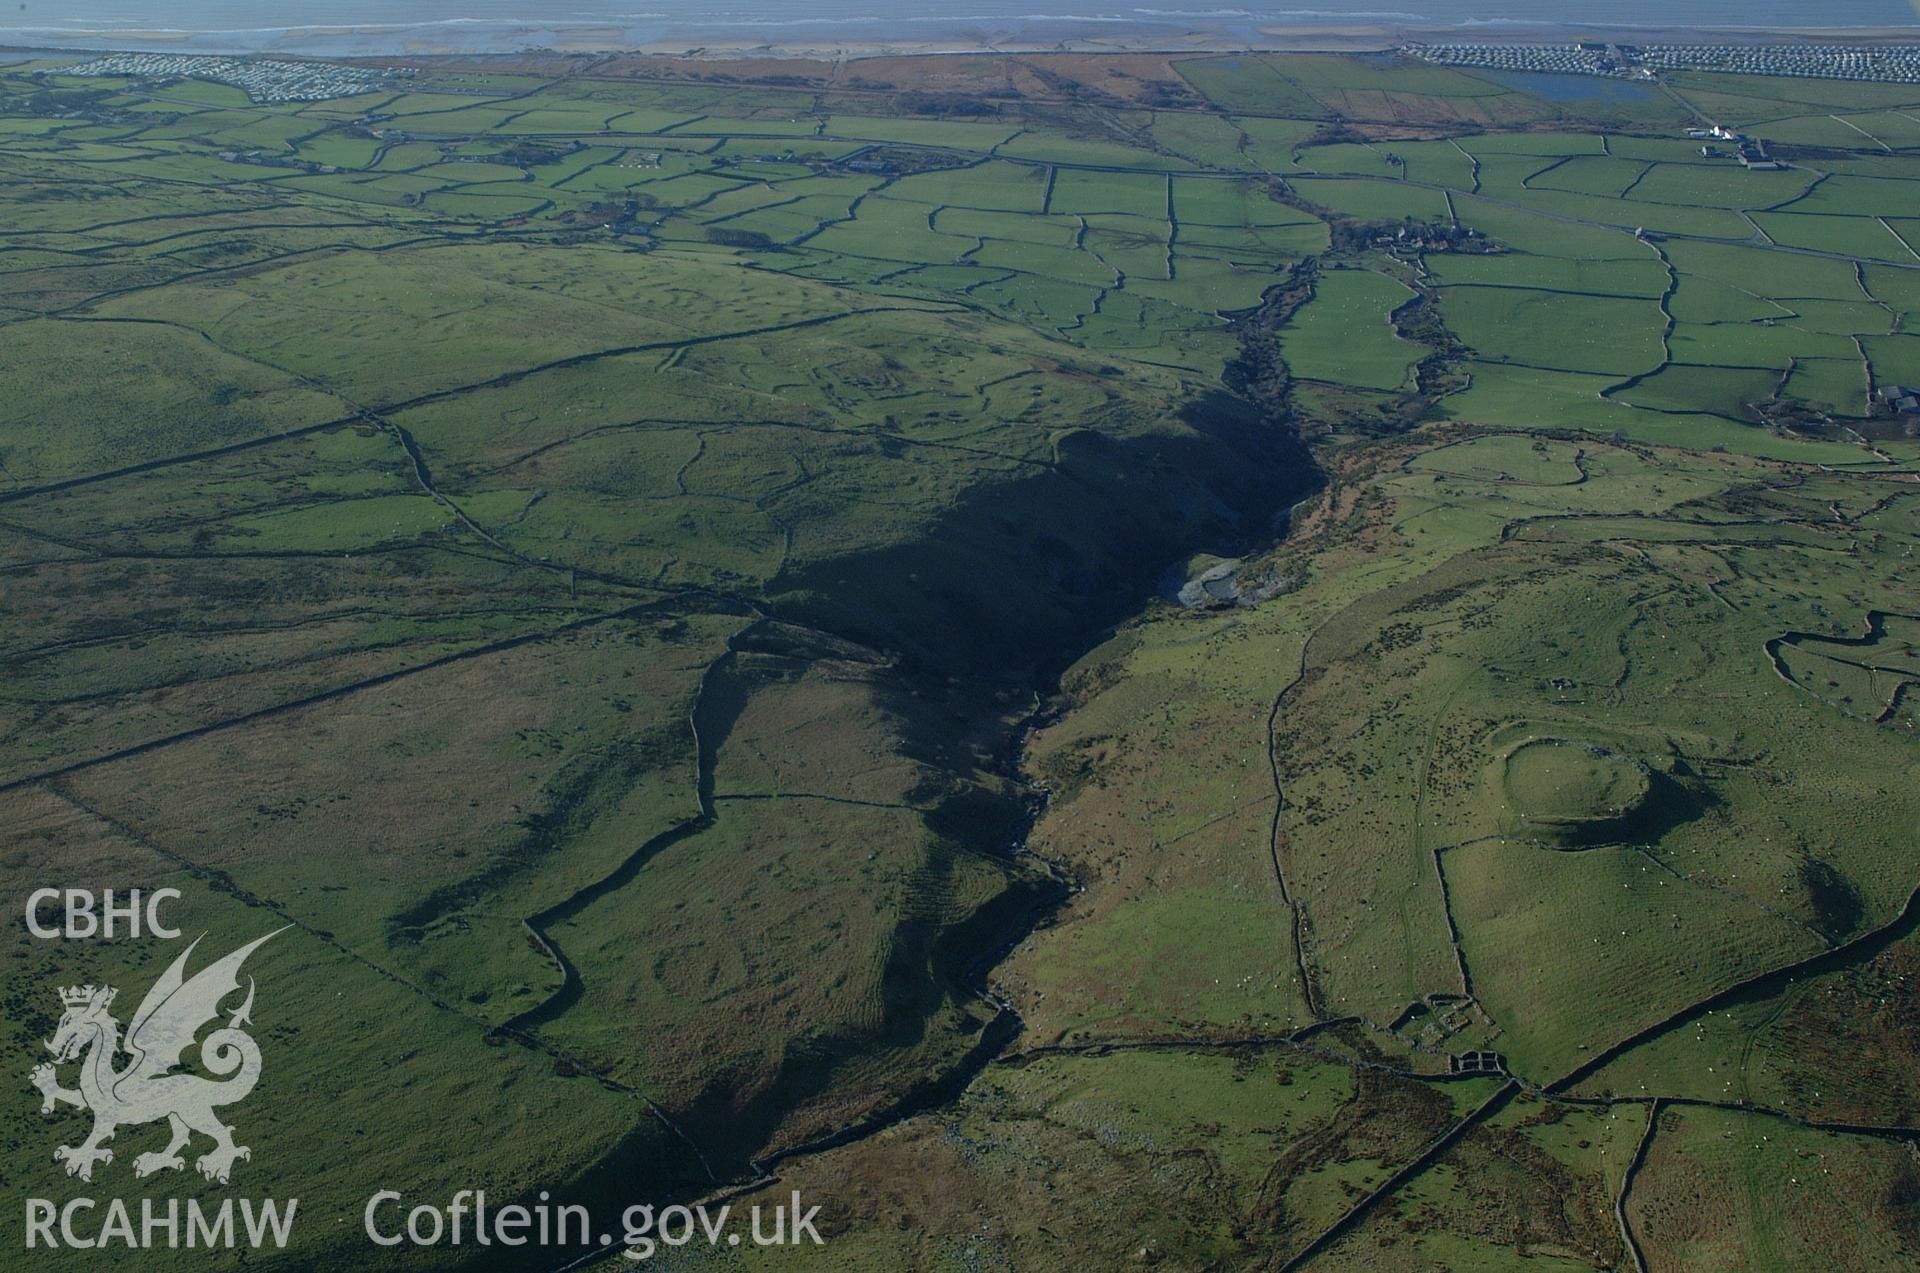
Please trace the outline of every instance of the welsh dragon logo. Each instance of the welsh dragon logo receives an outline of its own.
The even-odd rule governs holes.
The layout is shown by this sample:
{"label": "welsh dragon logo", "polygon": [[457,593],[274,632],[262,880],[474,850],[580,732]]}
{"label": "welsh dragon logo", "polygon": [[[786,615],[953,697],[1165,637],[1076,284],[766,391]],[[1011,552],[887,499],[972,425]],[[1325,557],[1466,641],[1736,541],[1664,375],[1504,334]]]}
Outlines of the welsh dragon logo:
{"label": "welsh dragon logo", "polygon": [[[241,1027],[249,1025],[255,989],[249,976],[245,1001],[232,1013],[225,1027],[212,1031],[199,1045],[200,1064],[220,1081],[176,1070],[202,1027],[219,1016],[221,1001],[239,990],[238,973],[247,956],[277,933],[268,933],[187,978],[184,972],[198,938],[176,959],[142,999],[122,1042],[119,1023],[109,1012],[117,991],[111,986],[64,987],[59,991],[65,1010],[47,1047],[55,1060],[33,1068],[29,1082],[43,1094],[42,1115],[52,1114],[62,1102],[94,1113],[92,1133],[78,1146],[59,1146],[53,1154],[71,1176],[90,1181],[95,1163],[112,1163],[113,1151],[105,1146],[119,1127],[167,1119],[172,1137],[164,1150],[139,1154],[133,1166],[136,1177],[185,1168],[181,1152],[197,1131],[215,1143],[195,1164],[206,1178],[227,1184],[234,1162],[252,1156],[213,1111],[247,1098],[262,1074],[259,1045]],[[61,1087],[55,1066],[80,1060],[78,1090]],[[115,1059],[123,1049],[131,1059],[117,1069]]]}

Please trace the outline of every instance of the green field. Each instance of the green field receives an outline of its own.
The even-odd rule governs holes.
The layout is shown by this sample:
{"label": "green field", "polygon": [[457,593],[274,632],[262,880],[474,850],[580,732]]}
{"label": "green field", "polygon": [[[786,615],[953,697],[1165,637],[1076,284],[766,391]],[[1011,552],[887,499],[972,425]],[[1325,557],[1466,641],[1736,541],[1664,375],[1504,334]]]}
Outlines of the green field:
{"label": "green field", "polygon": [[[289,1249],[220,1253],[221,1269],[555,1269],[590,1251],[387,1250],[363,1240],[359,1208],[376,1187],[519,1202],[819,1201],[827,1245],[778,1255],[801,1268],[1895,1269],[1920,1263],[1912,1107],[1920,1089],[1912,828],[1920,823],[1920,421],[1894,391],[1920,383],[1920,89],[1835,81],[1676,73],[1657,86],[1437,67],[1397,55],[1048,53],[821,60],[529,54],[510,66],[434,60],[358,96],[268,106],[233,86],[0,68],[0,788],[10,906],[38,887],[180,889],[175,915],[206,956],[285,928],[255,959],[262,1093],[231,1114],[250,1147],[230,1187],[303,1202]],[[127,1126],[90,1181],[59,1168],[82,1116],[38,1114],[27,1080],[74,984],[116,985],[121,1024],[178,951],[163,941],[47,942],[14,925],[0,1050],[19,1079],[2,1200],[228,1196],[194,1171],[134,1181],[159,1129]],[[1683,135],[1699,113],[1765,136],[1789,168],[1751,173]],[[773,1253],[693,1245],[672,1268],[772,1267]],[[98,1268],[99,1252],[34,1252],[34,1268]],[[186,1250],[147,1252],[140,1268],[209,1268]]]}
{"label": "green field", "polygon": [[1281,335],[1281,354],[1294,374],[1302,378],[1328,380],[1364,388],[1395,390],[1406,384],[1422,349],[1397,335],[1392,326],[1392,312],[1415,298],[1416,293],[1391,278],[1377,273],[1343,270],[1326,272],[1316,283],[1313,301],[1298,311]]}

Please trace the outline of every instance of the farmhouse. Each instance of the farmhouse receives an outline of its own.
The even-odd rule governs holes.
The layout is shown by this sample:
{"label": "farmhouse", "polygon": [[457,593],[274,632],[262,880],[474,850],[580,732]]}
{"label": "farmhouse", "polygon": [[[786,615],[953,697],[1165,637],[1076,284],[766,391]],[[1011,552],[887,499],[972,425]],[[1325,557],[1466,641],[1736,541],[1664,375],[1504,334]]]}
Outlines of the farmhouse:
{"label": "farmhouse", "polygon": [[1920,391],[1909,385],[1882,385],[1875,390],[1873,400],[1876,411],[1905,415],[1920,415]]}
{"label": "farmhouse", "polygon": [[[1686,136],[1691,139],[1709,138],[1734,144],[1735,156],[1746,169],[1753,171],[1774,171],[1787,169],[1788,165],[1775,160],[1767,150],[1767,143],[1762,139],[1747,136],[1717,124],[1708,129],[1686,129]],[[1708,142],[1703,142],[1699,147],[1699,153],[1704,158],[1713,159],[1726,157],[1726,152]]]}

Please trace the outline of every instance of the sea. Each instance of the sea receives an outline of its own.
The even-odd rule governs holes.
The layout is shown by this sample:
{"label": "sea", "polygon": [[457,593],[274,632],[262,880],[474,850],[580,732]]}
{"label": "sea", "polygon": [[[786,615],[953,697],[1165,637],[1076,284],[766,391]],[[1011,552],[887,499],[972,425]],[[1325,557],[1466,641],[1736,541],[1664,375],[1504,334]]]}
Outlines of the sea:
{"label": "sea", "polygon": [[181,51],[374,55],[413,52],[510,52],[533,48],[810,46],[1086,47],[1094,45],[1237,47],[1259,45],[1277,30],[1356,28],[1416,32],[1423,38],[1473,39],[1477,35],[1556,29],[1700,31],[1911,29],[1920,40],[1920,0],[1707,0],[1388,0],[1319,8],[1273,5],[1137,7],[1108,0],[940,0],[903,11],[898,0],[563,0],[18,0],[0,0],[0,46],[58,49],[161,48]]}

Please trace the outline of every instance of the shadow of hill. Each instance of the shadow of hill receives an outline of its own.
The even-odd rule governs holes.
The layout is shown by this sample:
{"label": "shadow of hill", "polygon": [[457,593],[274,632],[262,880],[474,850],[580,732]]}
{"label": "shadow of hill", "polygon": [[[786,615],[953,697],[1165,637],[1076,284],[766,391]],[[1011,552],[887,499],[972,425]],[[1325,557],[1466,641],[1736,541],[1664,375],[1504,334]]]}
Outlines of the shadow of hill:
{"label": "shadow of hill", "polygon": [[1202,549],[1231,549],[1270,527],[1272,514],[1312,488],[1316,472],[1288,427],[1262,418],[1248,402],[1217,390],[1187,405],[1170,420],[1114,433],[1079,429],[1059,439],[1056,462],[1040,473],[972,488],[914,541],[798,568],[786,575],[774,599],[784,612],[819,627],[901,655],[909,669],[1031,686],[1059,671],[1099,633],[1137,608],[1167,564]]}

